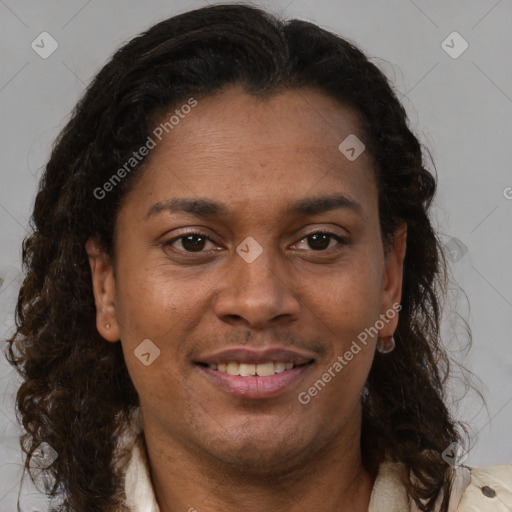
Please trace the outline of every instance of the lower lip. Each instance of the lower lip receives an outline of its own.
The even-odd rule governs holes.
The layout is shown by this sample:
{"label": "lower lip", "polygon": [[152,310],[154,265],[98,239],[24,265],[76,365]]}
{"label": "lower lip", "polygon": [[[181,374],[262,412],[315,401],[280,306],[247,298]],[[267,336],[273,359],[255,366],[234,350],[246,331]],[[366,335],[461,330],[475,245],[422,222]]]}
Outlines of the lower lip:
{"label": "lower lip", "polygon": [[309,363],[272,375],[264,377],[254,376],[245,377],[239,376],[235,376],[206,367],[198,365],[198,368],[211,380],[225,391],[236,397],[243,398],[257,399],[274,397],[283,393],[299,382],[313,364]]}

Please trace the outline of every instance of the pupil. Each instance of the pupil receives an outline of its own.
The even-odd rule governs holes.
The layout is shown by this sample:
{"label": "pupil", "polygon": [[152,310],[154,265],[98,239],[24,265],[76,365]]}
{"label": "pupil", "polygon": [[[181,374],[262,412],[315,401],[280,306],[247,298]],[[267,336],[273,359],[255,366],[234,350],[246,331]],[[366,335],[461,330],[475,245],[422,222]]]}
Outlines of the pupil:
{"label": "pupil", "polygon": [[[329,244],[329,235],[325,234],[315,234],[310,236],[310,247],[314,250],[321,250],[327,248]],[[317,243],[320,239],[321,236],[323,239],[323,241],[320,241],[320,246],[314,244]],[[313,243],[311,243],[311,240],[313,240]]]}
{"label": "pupil", "polygon": [[[197,235],[189,235],[183,239],[182,243],[185,249],[193,252],[197,252],[201,250],[204,246],[204,237]],[[314,234],[309,236],[309,243],[310,247],[314,250],[323,250],[327,248],[329,244],[329,235],[325,234]]]}
{"label": "pupil", "polygon": [[[185,249],[193,251],[198,251],[202,249],[204,245],[204,239],[202,236],[196,235],[190,235],[184,238],[182,243]],[[198,240],[197,244],[190,241],[194,239]],[[190,244],[189,248],[186,244]]]}

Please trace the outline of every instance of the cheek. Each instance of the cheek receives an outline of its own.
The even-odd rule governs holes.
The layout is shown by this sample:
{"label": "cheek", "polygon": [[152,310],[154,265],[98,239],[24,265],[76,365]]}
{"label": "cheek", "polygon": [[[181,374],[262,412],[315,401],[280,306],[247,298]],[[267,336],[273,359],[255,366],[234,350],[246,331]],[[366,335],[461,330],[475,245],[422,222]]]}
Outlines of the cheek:
{"label": "cheek", "polygon": [[162,356],[157,359],[149,366],[145,366],[133,358],[128,368],[131,379],[139,397],[139,402],[144,415],[160,425],[161,429],[176,435],[181,431],[184,420],[197,405],[197,401],[190,396],[190,392],[180,379],[176,376],[174,371],[167,366],[169,361],[164,359],[165,355],[162,352]]}
{"label": "cheek", "polygon": [[166,264],[152,267],[125,259],[119,263],[118,276],[116,283],[116,311],[124,339],[134,344],[138,339],[152,338],[161,339],[172,329],[174,333],[182,329],[182,325],[187,319],[186,313],[198,298],[205,295],[201,290],[201,279],[189,279],[186,285],[174,276],[170,275]]}
{"label": "cheek", "polygon": [[325,357],[321,359],[318,370],[302,391],[306,393],[302,399],[311,401],[310,412],[313,416],[325,414],[332,416],[333,424],[344,423],[357,407],[360,401],[360,396],[372,364],[376,337],[371,328],[379,318],[380,304],[379,295],[376,291],[375,278],[371,272],[364,274],[362,268],[361,273],[342,276],[331,282],[329,293],[326,293],[322,301],[318,300],[313,313],[318,330],[325,337],[327,350]]}
{"label": "cheek", "polygon": [[359,396],[371,367],[376,339],[376,331],[372,329],[379,318],[381,302],[381,274],[382,262],[372,256],[371,251],[360,251],[357,258],[350,259],[351,262],[323,282],[323,286],[319,286],[320,282],[310,288],[313,320],[316,324],[319,333],[328,340],[326,357],[320,361],[320,367],[313,381],[308,383],[309,390],[322,396],[317,402],[317,407],[336,410],[349,414],[359,402]]}
{"label": "cheek", "polygon": [[331,328],[331,332],[345,335],[340,337],[346,340],[348,336],[356,336],[361,330],[372,325],[379,318],[381,303],[382,281],[381,277],[382,263],[371,257],[361,254],[356,258],[352,258],[349,263],[320,281],[312,282],[309,289],[311,303],[315,305],[315,310],[321,321]]}
{"label": "cheek", "polygon": [[[141,405],[153,418],[174,417],[178,421],[189,401],[188,392],[184,384],[191,369],[185,366],[183,351],[186,346],[186,334],[192,329],[190,315],[186,316],[182,313],[194,306],[184,300],[193,301],[193,296],[178,294],[179,287],[169,287],[167,282],[160,279],[153,273],[140,266],[137,270],[124,273],[118,288],[119,301],[117,307],[120,326],[120,337],[125,361],[130,377],[139,396]],[[170,403],[176,404],[171,408],[161,406]]]}
{"label": "cheek", "polygon": [[190,368],[187,362],[186,351],[189,346],[188,338],[197,326],[201,317],[205,316],[205,302],[206,292],[213,284],[199,276],[188,275],[186,279],[172,272],[169,265],[163,264],[152,267],[138,264],[126,258],[118,263],[118,280],[116,284],[116,310],[120,331],[120,337],[127,367],[138,393],[154,399],[169,399],[166,395],[159,396],[159,390],[170,390],[174,395],[183,389],[182,381],[188,376]]}

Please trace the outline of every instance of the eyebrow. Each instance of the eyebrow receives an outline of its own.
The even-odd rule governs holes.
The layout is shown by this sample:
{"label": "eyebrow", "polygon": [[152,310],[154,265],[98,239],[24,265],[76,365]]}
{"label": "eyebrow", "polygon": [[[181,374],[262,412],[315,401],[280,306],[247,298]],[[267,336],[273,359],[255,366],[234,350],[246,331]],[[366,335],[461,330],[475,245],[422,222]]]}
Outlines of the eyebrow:
{"label": "eyebrow", "polygon": [[[224,204],[209,199],[195,198],[173,198],[168,200],[158,202],[151,206],[145,216],[145,221],[154,215],[163,211],[169,211],[172,213],[183,212],[206,218],[228,217],[229,213],[229,208]],[[283,214],[285,218],[296,216],[314,216],[334,210],[339,209],[347,209],[363,216],[363,209],[361,205],[354,200],[342,195],[332,195],[330,196],[320,196],[305,198],[287,204]]]}

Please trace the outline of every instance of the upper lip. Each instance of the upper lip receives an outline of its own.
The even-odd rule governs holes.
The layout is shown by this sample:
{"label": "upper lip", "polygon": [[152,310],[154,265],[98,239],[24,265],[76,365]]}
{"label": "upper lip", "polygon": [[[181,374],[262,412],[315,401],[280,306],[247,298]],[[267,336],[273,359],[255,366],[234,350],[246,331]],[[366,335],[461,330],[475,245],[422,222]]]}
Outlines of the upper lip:
{"label": "upper lip", "polygon": [[207,364],[219,364],[223,363],[236,362],[248,364],[259,364],[267,362],[290,362],[296,365],[304,364],[314,360],[314,356],[310,353],[302,350],[286,348],[277,346],[264,348],[253,348],[245,346],[234,346],[236,347],[225,348],[205,355],[198,358],[197,362]]}

